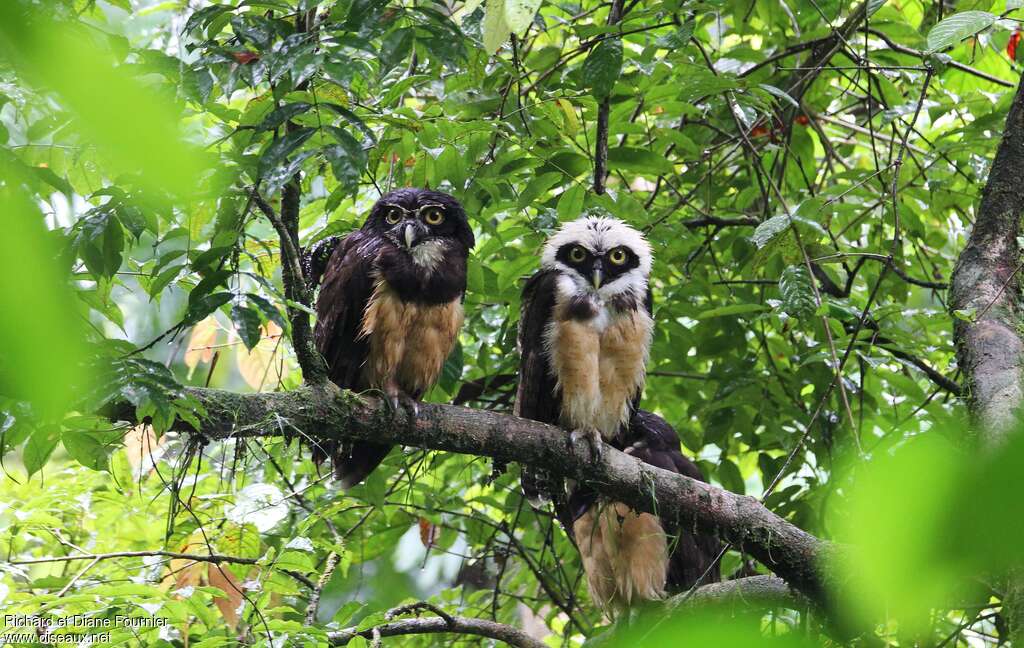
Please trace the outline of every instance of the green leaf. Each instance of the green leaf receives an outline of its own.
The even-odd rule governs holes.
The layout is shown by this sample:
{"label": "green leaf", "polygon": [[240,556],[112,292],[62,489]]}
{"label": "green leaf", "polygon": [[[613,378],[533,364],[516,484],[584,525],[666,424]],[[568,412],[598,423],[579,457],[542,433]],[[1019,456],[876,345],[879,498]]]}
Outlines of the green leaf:
{"label": "green leaf", "polygon": [[927,52],[936,52],[957,44],[961,41],[978,33],[994,24],[998,17],[986,11],[965,11],[953,15],[941,21],[932,28],[927,37]]}
{"label": "green leaf", "polygon": [[267,115],[257,128],[257,132],[261,131],[272,130],[278,127],[297,116],[309,110],[313,106],[305,102],[296,102],[287,104],[276,109]]}
{"label": "green leaf", "polygon": [[786,92],[774,86],[767,84],[760,84],[760,87],[774,96],[783,100],[795,108],[799,108],[798,102]]}
{"label": "green leaf", "polygon": [[186,266],[183,264],[174,266],[162,270],[158,276],[149,284],[148,292],[151,297],[155,297],[163,293],[164,289],[176,278]]}
{"label": "green leaf", "polygon": [[351,193],[357,189],[359,180],[366,165],[366,154],[359,142],[346,131],[342,129],[331,127],[329,131],[340,144],[336,145],[325,147],[323,153],[329,163],[337,181]]}
{"label": "green leaf", "polygon": [[275,323],[283,329],[286,328],[285,320],[281,313],[271,302],[259,295],[254,293],[246,293],[246,299],[260,311],[266,319]]}
{"label": "green leaf", "polygon": [[47,167],[32,167],[33,172],[43,181],[59,191],[69,198],[74,195],[74,191],[70,184],[63,178],[59,176]]}
{"label": "green leaf", "polygon": [[307,150],[299,153],[285,163],[275,168],[264,176],[265,185],[267,194],[274,194],[292,179],[299,171],[306,160],[315,155],[316,151]]}
{"label": "green leaf", "polygon": [[782,310],[789,315],[796,318],[806,317],[813,314],[816,307],[812,284],[805,267],[801,265],[791,265],[784,270],[779,281],[780,292],[782,299]]}
{"label": "green leaf", "polygon": [[787,231],[790,226],[790,220],[788,216],[784,215],[777,215],[759,224],[751,236],[751,240],[756,244],[758,248],[763,248],[776,239],[781,234]]}
{"label": "green leaf", "polygon": [[672,164],[662,155],[651,150],[633,147],[615,147],[608,150],[608,163],[610,168],[652,175],[658,175],[672,173],[673,169]]}
{"label": "green leaf", "polygon": [[183,326],[191,326],[201,321],[220,307],[230,301],[233,296],[231,292],[222,292],[205,296],[195,302],[190,304],[183,322]]}
{"label": "green leaf", "polygon": [[383,41],[379,53],[380,68],[382,74],[387,72],[406,59],[412,50],[414,39],[414,29],[398,29],[390,33]]}
{"label": "green leaf", "polygon": [[688,20],[673,32],[659,38],[657,42],[658,46],[666,49],[675,50],[679,50],[685,48],[689,43],[695,27],[695,20]]}
{"label": "green leaf", "polygon": [[283,163],[289,155],[313,135],[316,129],[312,128],[299,128],[277,139],[265,150],[258,163],[258,171],[261,177],[267,176],[272,171]]}
{"label": "green leaf", "polygon": [[575,184],[562,193],[557,204],[557,212],[560,221],[566,221],[574,219],[582,213],[586,192],[584,186],[579,184]]}
{"label": "green leaf", "polygon": [[718,479],[724,488],[730,491],[741,495],[745,494],[745,483],[739,468],[734,462],[727,458],[723,458],[718,465],[717,473]]}
{"label": "green leaf", "polygon": [[232,308],[231,313],[232,319],[238,332],[240,337],[247,348],[250,352],[260,341],[261,337],[261,321],[258,313],[252,309],[236,303]]}
{"label": "green leaf", "polygon": [[482,26],[484,47],[487,54],[494,54],[504,43],[511,33],[511,29],[506,20],[504,6],[504,0],[487,0],[485,8],[485,14]]}
{"label": "green leaf", "polygon": [[63,445],[70,457],[82,465],[93,470],[106,471],[109,467],[109,454],[111,450],[90,434],[81,430],[72,430],[63,432],[61,439]]}
{"label": "green leaf", "polygon": [[44,466],[57,444],[59,436],[56,429],[51,427],[42,427],[36,429],[29,438],[23,452],[23,462],[27,472],[30,477],[40,470]]}
{"label": "green leaf", "polygon": [[78,238],[79,252],[89,271],[98,276],[107,277],[113,277],[119,269],[123,260],[122,253],[124,246],[124,236],[122,227],[118,219],[110,211],[102,211],[83,221],[82,229]]}
{"label": "green leaf", "polygon": [[532,22],[541,4],[542,0],[504,0],[504,13],[506,22],[513,33],[518,33],[524,31]]}
{"label": "green leaf", "polygon": [[621,73],[623,61],[623,47],[620,39],[616,37],[611,37],[602,40],[592,49],[582,67],[582,76],[584,85],[596,99],[600,100],[609,96]]}

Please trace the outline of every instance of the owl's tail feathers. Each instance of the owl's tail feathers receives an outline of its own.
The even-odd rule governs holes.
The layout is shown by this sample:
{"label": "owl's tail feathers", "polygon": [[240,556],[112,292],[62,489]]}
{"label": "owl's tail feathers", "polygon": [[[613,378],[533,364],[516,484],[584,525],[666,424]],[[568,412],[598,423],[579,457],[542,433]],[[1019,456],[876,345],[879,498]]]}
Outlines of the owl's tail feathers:
{"label": "owl's tail feathers", "polygon": [[363,481],[383,460],[393,446],[364,442],[358,442],[348,447],[348,452],[343,455],[334,455],[333,460],[334,476],[339,481],[342,488],[348,490]]}

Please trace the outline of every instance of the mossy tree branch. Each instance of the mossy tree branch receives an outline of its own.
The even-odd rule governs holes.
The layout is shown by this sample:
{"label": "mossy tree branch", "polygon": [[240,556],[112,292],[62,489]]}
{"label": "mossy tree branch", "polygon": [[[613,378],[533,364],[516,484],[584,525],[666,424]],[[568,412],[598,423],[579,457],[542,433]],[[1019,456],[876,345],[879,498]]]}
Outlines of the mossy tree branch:
{"label": "mossy tree branch", "polygon": [[[712,533],[744,549],[806,597],[823,603],[825,588],[820,564],[828,545],[767,510],[758,500],[648,465],[609,447],[597,460],[589,455],[589,449],[568,444],[566,433],[560,428],[498,413],[444,405],[424,404],[417,419],[410,420],[404,412],[394,412],[378,398],[363,398],[328,384],[305,386],[290,392],[243,394],[213,389],[189,388],[185,390],[205,407],[201,431],[192,430],[179,421],[180,428],[211,440],[235,437],[300,436],[307,440],[365,440],[491,457],[500,462],[514,462],[533,466],[588,484],[605,496],[677,522],[680,528]],[[122,402],[106,414],[117,420],[136,421],[132,405]]]}

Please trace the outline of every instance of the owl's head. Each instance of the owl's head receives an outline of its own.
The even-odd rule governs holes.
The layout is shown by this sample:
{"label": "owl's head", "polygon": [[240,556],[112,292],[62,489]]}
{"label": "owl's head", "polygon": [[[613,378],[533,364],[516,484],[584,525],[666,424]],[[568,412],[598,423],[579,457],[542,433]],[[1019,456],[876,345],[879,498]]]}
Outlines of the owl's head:
{"label": "owl's head", "polygon": [[441,192],[414,188],[404,188],[390,192],[382,197],[373,207],[363,229],[373,231],[387,239],[397,247],[406,251],[418,262],[426,262],[457,247],[467,253],[476,243],[465,212],[460,203],[452,196]]}
{"label": "owl's head", "polygon": [[541,265],[543,269],[554,270],[572,279],[577,291],[596,293],[606,299],[627,293],[641,299],[646,293],[652,260],[651,246],[639,231],[622,221],[614,218],[597,216],[585,216],[565,224],[547,240],[542,253]]}

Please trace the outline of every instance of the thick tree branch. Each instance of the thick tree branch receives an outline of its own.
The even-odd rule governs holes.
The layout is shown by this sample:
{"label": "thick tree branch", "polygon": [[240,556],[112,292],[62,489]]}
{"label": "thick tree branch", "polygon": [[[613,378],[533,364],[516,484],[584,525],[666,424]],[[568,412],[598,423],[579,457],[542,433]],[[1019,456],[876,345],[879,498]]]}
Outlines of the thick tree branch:
{"label": "thick tree branch", "polygon": [[[365,440],[491,457],[502,462],[516,462],[545,469],[554,474],[589,484],[603,495],[644,511],[655,512],[685,528],[715,534],[736,546],[740,546],[812,600],[822,601],[825,589],[819,566],[828,545],[772,513],[754,498],[736,495],[721,488],[653,467],[608,447],[599,459],[590,458],[587,449],[569,444],[565,432],[559,428],[493,412],[440,405],[423,405],[416,420],[409,420],[405,412],[394,413],[378,399],[362,398],[329,385],[308,385],[291,392],[241,394],[214,389],[186,388],[186,392],[200,402],[206,410],[201,434],[210,440],[244,436],[301,436],[308,440]],[[134,421],[134,409],[128,404],[120,404],[106,414],[118,420]]]}

